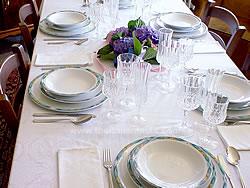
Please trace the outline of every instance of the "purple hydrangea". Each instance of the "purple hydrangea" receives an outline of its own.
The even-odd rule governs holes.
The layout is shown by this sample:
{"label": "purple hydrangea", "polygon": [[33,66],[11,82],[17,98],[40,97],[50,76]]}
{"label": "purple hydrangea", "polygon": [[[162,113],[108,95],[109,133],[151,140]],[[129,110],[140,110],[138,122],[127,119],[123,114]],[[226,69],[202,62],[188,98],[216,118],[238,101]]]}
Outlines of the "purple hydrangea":
{"label": "purple hydrangea", "polygon": [[126,27],[122,27],[118,28],[115,28],[117,29],[113,31],[113,35],[118,33],[122,32],[125,37],[130,36],[131,36],[128,28]]}
{"label": "purple hydrangea", "polygon": [[113,41],[113,46],[114,52],[117,54],[126,53],[130,50],[128,49],[132,49],[133,47],[133,38],[131,37],[126,37]]}
{"label": "purple hydrangea", "polygon": [[135,31],[135,35],[139,40],[141,42],[145,41],[148,38],[152,40],[153,44],[158,44],[159,39],[159,35],[157,31],[153,30],[151,27],[147,26],[141,26],[143,27],[136,28]]}

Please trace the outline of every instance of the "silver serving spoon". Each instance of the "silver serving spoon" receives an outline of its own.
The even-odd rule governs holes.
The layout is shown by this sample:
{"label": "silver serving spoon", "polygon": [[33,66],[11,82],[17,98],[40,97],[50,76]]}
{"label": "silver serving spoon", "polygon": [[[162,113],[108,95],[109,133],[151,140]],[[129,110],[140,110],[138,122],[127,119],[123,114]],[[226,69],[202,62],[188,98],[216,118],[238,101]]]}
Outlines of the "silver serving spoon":
{"label": "silver serving spoon", "polygon": [[241,181],[242,188],[246,188],[242,175],[240,169],[238,165],[240,160],[240,156],[237,150],[233,147],[229,146],[228,148],[227,146],[227,160],[229,163],[237,168],[240,178],[240,183]]}
{"label": "silver serving spoon", "polygon": [[92,119],[93,118],[97,117],[96,116],[92,114],[84,114],[86,115],[82,115],[77,117],[71,117],[59,118],[43,119],[44,118],[37,119],[33,119],[33,123],[54,123],[64,121],[68,121],[74,123],[76,125],[80,125]]}

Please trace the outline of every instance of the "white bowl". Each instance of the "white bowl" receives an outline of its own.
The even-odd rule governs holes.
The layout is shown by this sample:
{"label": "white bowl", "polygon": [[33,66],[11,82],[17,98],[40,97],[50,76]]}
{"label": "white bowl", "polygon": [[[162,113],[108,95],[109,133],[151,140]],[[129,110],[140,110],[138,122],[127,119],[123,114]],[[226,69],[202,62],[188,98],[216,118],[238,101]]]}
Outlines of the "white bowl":
{"label": "white bowl", "polygon": [[80,26],[87,20],[87,16],[84,14],[80,12],[67,10],[65,11],[63,11],[55,12],[51,14],[46,17],[46,20],[49,24],[54,25],[60,27],[75,27]]}
{"label": "white bowl", "polygon": [[41,83],[41,87],[53,94],[60,96],[75,96],[86,93],[90,92],[96,85],[97,83],[97,79],[95,75],[85,69],[79,68],[63,68],[59,69],[56,69],[49,72],[45,74],[42,78]]}

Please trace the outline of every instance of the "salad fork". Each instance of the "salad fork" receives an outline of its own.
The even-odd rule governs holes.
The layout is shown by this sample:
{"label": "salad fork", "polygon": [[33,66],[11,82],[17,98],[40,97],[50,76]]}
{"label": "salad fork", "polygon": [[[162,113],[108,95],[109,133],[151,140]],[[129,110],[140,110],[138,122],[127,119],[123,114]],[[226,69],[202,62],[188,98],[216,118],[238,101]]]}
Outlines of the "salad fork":
{"label": "salad fork", "polygon": [[113,184],[111,172],[112,166],[112,161],[110,151],[110,149],[104,149],[103,154],[103,165],[108,171],[109,184],[109,188],[113,188],[114,187]]}

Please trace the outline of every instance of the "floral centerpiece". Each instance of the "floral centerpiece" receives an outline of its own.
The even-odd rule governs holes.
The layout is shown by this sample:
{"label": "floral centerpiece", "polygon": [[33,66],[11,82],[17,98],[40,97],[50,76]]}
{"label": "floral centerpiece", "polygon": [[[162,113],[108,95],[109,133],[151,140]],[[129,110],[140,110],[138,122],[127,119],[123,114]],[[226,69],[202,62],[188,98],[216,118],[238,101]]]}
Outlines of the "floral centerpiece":
{"label": "floral centerpiece", "polygon": [[100,49],[99,49],[97,53],[99,58],[105,60],[112,60],[116,67],[116,58],[119,54],[124,53],[133,53],[137,55],[141,55],[142,59],[152,64],[158,64],[156,60],[156,53],[157,45],[159,41],[159,35],[157,31],[153,30],[150,26],[146,26],[144,22],[139,18],[138,19],[129,21],[128,23],[128,27],[122,27],[118,28],[113,31],[109,32],[106,38],[108,44]]}

